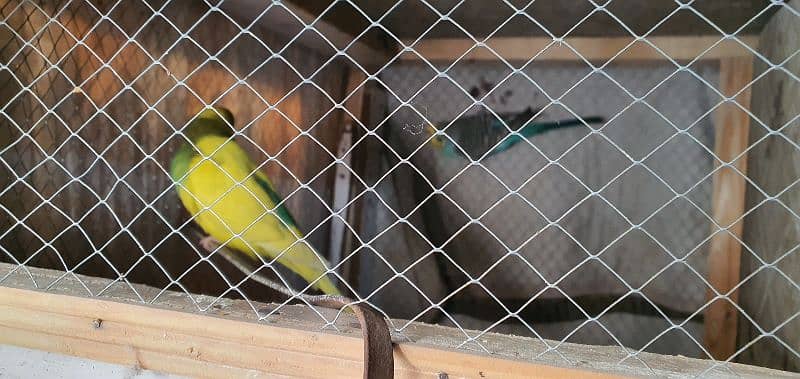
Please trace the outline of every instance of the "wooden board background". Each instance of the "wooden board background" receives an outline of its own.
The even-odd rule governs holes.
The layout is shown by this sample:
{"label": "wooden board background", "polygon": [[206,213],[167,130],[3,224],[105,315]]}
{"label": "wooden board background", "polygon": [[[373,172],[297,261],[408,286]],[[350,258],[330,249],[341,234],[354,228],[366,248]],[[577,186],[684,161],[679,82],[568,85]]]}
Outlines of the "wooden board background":
{"label": "wooden board background", "polygon": [[[750,248],[742,251],[741,278],[745,281],[740,290],[739,304],[754,322],[740,315],[739,320],[738,348],[742,350],[738,361],[791,371],[800,371],[800,358],[797,354],[800,343],[800,291],[797,286],[800,281],[800,254],[797,250],[800,243],[800,221],[796,215],[800,205],[800,192],[796,183],[800,175],[800,154],[795,146],[800,140],[800,120],[796,119],[800,112],[800,83],[782,71],[775,70],[767,73],[752,86],[752,113],[771,130],[780,130],[783,135],[765,136],[768,130],[758,123],[750,123],[750,145],[758,142],[749,153],[749,178],[769,196],[776,196],[784,205],[774,201],[763,202],[765,195],[748,185],[746,210],[757,208],[744,218],[743,242]],[[759,51],[771,62],[779,64],[800,50],[800,24],[796,16],[787,10],[779,11],[763,31]],[[800,72],[800,61],[796,55],[782,66],[796,76]],[[762,75],[770,66],[758,58],[754,67],[755,76]],[[800,1],[794,0],[787,5],[800,10]],[[760,329],[774,334],[774,338],[765,336]],[[764,268],[764,263],[775,265]]]}
{"label": "wooden board background", "polygon": [[[207,103],[223,104],[234,112],[237,129],[253,122],[244,132],[268,154],[276,154],[281,165],[270,161],[263,167],[284,196],[298,188],[301,180],[320,196],[322,201],[307,190],[297,191],[286,203],[305,232],[318,225],[329,213],[322,202],[329,202],[333,167],[311,180],[333,161],[324,148],[334,152],[340,131],[342,112],[326,113],[343,97],[348,69],[340,60],[327,64],[312,79],[320,89],[304,83],[298,74],[308,77],[331,58],[293,43],[280,54],[286,60],[268,59],[272,53],[250,36],[239,35],[240,29],[218,12],[209,13],[203,2],[172,2],[157,15],[142,2],[132,2],[112,8],[114,1],[99,0],[88,2],[50,2],[40,8],[13,0],[0,8],[0,15],[18,35],[2,29],[0,59],[12,70],[0,73],[0,103],[4,108],[0,138],[2,189],[9,187],[15,177],[23,177],[0,197],[0,202],[12,215],[0,211],[1,261],[24,260],[42,248],[29,265],[73,270],[79,273],[115,278],[122,272],[130,281],[165,287],[186,272],[179,282],[192,292],[221,295],[229,287],[207,261],[193,267],[199,255],[176,231],[188,218],[172,190],[167,165],[181,140],[172,128],[180,128]],[[257,26],[250,31],[276,52],[285,46],[291,36],[274,34]],[[326,222],[309,237],[318,250],[326,251],[328,228]],[[255,145],[240,138],[258,163],[268,159]],[[250,283],[242,287],[255,298],[265,299],[268,292]],[[215,260],[231,280],[238,281],[242,276],[225,262]],[[282,99],[273,110],[255,119],[267,107],[257,95],[272,104]],[[315,138],[302,136],[292,123]],[[27,216],[22,227],[13,221]],[[252,88],[236,83],[243,78]],[[154,262],[162,264],[170,279]],[[21,46],[28,39],[33,48]],[[31,90],[17,96],[29,84]],[[154,1],[155,10],[163,5]]]}
{"label": "wooden board background", "polygon": [[[420,1],[404,1],[395,7],[396,0],[358,0],[333,4],[334,0],[305,0],[295,2],[315,15],[324,12],[323,19],[356,36],[370,25],[362,12],[374,20],[384,16],[381,23],[399,39],[416,39],[426,32],[423,38],[466,38],[464,31],[481,40],[500,27],[494,37],[547,36],[554,35],[560,37],[567,33],[571,36],[618,36],[631,37],[631,33],[655,35],[721,35],[705,18],[727,34],[743,29],[738,34],[758,32],[778,8],[766,0],[705,0],[692,3],[692,9],[686,8],[678,10],[679,4],[671,1],[616,0],[609,2],[596,2],[598,6],[603,4],[613,17],[590,2],[582,0],[509,0],[487,0],[477,1],[441,0],[426,4]],[[397,43],[387,32],[374,28],[362,35],[362,41],[377,46]],[[523,15],[514,16],[514,11],[508,4],[524,9],[536,22]],[[432,8],[452,19],[441,20]]]}

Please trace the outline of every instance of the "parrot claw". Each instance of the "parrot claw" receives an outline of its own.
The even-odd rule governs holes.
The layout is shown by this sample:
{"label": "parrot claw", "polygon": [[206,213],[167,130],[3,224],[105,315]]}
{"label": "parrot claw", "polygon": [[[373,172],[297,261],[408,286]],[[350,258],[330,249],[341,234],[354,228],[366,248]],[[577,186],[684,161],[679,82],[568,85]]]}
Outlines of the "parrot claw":
{"label": "parrot claw", "polygon": [[205,236],[199,241],[199,245],[204,249],[209,252],[213,252],[221,244],[214,237],[210,236]]}

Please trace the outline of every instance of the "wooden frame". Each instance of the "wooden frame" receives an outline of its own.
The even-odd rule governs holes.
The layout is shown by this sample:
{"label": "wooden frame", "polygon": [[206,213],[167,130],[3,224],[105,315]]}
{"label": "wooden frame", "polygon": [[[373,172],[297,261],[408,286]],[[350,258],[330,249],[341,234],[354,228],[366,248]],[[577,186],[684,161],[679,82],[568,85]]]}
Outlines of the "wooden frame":
{"label": "wooden frame", "polygon": [[[35,291],[29,284],[29,280],[21,274],[8,277],[0,288],[0,342],[185,375],[216,377],[267,376],[358,377],[362,366],[361,342],[355,330],[338,333],[324,330],[316,315],[303,307],[288,307],[268,323],[255,323],[248,303],[225,299],[223,309],[197,315],[184,294],[167,292],[157,307],[131,304],[122,294],[112,300],[76,297],[84,288],[66,279],[55,288],[64,294]],[[579,365],[565,366],[561,360],[532,358],[546,349],[540,340],[490,334],[485,338],[508,353],[491,356],[452,348],[465,337],[458,330],[414,323],[408,328],[427,343],[399,342],[394,350],[398,377],[429,377],[443,372],[453,376],[548,377],[610,377],[648,374],[638,365],[615,365],[626,354],[618,349],[565,344],[558,349]],[[726,295],[739,282],[739,260],[741,248],[734,237],[742,236],[741,222],[733,224],[744,212],[745,179],[726,166],[714,176],[713,215],[717,224],[731,231],[719,233],[711,240],[708,280],[719,292]],[[719,60],[722,92],[729,96],[747,86],[752,76],[752,56],[736,41],[725,41],[700,58],[704,60]],[[616,56],[631,38],[578,38],[568,38],[569,44],[589,60],[647,61],[665,60],[665,56],[641,42]],[[706,308],[705,345],[715,358],[726,359],[736,350],[736,313],[732,303],[717,301]],[[748,118],[739,108],[722,106],[716,120],[715,154],[727,164],[747,147]],[[719,37],[653,37],[647,39],[677,60],[690,60],[716,42]],[[507,60],[526,60],[553,42],[550,38],[503,37],[487,43]],[[461,39],[428,39],[412,46],[419,54],[430,60],[451,60],[461,56],[475,41]],[[707,368],[707,361],[643,354],[650,366],[672,374],[682,368],[687,375],[698,374]],[[347,52],[361,62],[382,62],[389,55],[357,42]],[[536,59],[543,61],[575,61],[581,59],[568,48],[554,45]],[[322,21],[315,26],[337,45],[349,43],[349,36]],[[744,376],[778,375],[782,373],[731,364]],[[36,277],[47,284],[62,273],[28,267]],[[496,60],[496,56],[483,49],[476,49],[463,59]],[[95,284],[90,288],[103,288],[109,281],[82,276],[80,280]],[[744,107],[749,107],[749,89],[743,90],[736,99]],[[746,175],[746,156],[732,164]],[[757,38],[748,36],[739,39],[755,49]],[[136,285],[137,291],[154,295],[158,290]],[[307,23],[314,16],[292,8]],[[249,9],[245,4],[230,8],[233,14]],[[416,54],[405,54],[399,59],[409,61],[420,59]],[[14,267],[1,264],[0,275],[4,275]],[[361,108],[359,97],[351,99],[355,108]],[[729,293],[730,301],[737,301],[736,291]],[[352,325],[346,314],[342,323]],[[325,43],[316,48],[330,49]]]}
{"label": "wooden frame", "polygon": [[[364,131],[356,123],[363,123],[365,119],[366,109],[365,105],[369,83],[365,82],[367,77],[362,71],[354,69],[348,72],[348,78],[344,96],[351,96],[344,105],[352,115],[343,114],[342,121],[348,131],[342,138],[349,138],[348,148],[360,138]],[[348,259],[340,265],[339,273],[353,286],[357,286],[358,268],[358,263],[356,259]],[[357,229],[360,224],[360,217],[361,211],[360,202],[356,202],[346,209],[343,215],[348,224]],[[339,259],[344,258],[344,254],[349,254],[354,242],[352,233],[343,229],[339,240],[340,245],[332,248],[339,249]],[[358,188],[347,171],[347,187],[341,190],[346,192],[345,196],[348,200],[354,197]],[[339,156],[352,168],[351,162],[355,151],[347,156]],[[359,160],[355,169],[362,169],[363,160]],[[336,232],[332,228],[332,233]]]}
{"label": "wooden frame", "polygon": [[[0,263],[0,277],[5,277],[0,290],[0,343],[70,355],[157,371],[199,377],[358,377],[362,369],[362,344],[357,322],[345,313],[336,324],[342,331],[325,330],[319,316],[304,306],[283,306],[280,312],[262,322],[256,321],[253,309],[272,309],[276,304],[248,303],[242,300],[220,299],[205,314],[198,314],[196,307],[183,292],[163,292],[149,304],[135,303],[126,285],[109,280],[78,275],[64,277],[60,271],[27,267],[34,280],[41,285],[53,285],[46,291],[35,290],[27,273],[22,268],[9,275],[17,266]],[[619,347],[590,347],[568,343],[559,346],[559,354],[541,354],[547,348],[541,340],[489,333],[482,336],[480,341],[498,352],[491,354],[455,348],[466,337],[456,329],[412,322],[402,333],[394,336],[396,376],[400,378],[435,377],[444,373],[448,377],[604,378],[638,376],[653,374],[659,376],[676,375],[697,376],[709,368],[709,361],[645,353],[619,363],[628,354]],[[783,372],[738,364],[731,364],[719,371],[749,377],[791,375]],[[93,288],[110,287],[101,298],[86,298],[83,285]],[[160,290],[142,285],[133,285],[137,292],[147,299],[153,299]],[[213,299],[207,296],[191,295],[196,301],[210,306]],[[319,309],[331,321],[335,315],[333,310]],[[566,364],[562,356],[575,364]]]}
{"label": "wooden frame", "polygon": [[[742,153],[746,151],[749,143],[749,115],[736,105],[728,103],[718,108],[715,120],[715,155],[726,164],[730,164],[737,169],[722,167],[715,173],[713,181],[712,209],[714,220],[720,227],[729,229],[721,231],[717,225],[712,226],[713,235],[709,249],[708,264],[708,281],[722,295],[728,294],[729,301],[721,300],[714,301],[706,308],[704,322],[705,329],[704,340],[706,347],[715,359],[725,360],[736,352],[736,341],[738,314],[733,304],[738,301],[738,291],[730,291],[739,284],[740,276],[741,239],[743,230],[743,222],[741,218],[745,210],[746,181],[736,170],[743,174],[747,175],[747,155]],[[752,57],[724,58],[720,62],[720,89],[725,96],[734,97],[737,103],[749,109],[750,103],[750,84],[753,74],[753,66]],[[709,290],[707,298],[711,301],[715,295]],[[715,162],[716,167],[721,162]]]}
{"label": "wooden frame", "polygon": [[[655,45],[674,60],[687,61],[695,59],[720,62],[720,91],[729,96],[744,88],[735,100],[743,107],[750,108],[749,84],[752,79],[752,55],[746,47],[757,49],[759,36],[746,35],[720,42],[720,36],[647,36],[648,43],[638,42],[631,44],[633,37],[565,37],[570,47],[555,42],[550,37],[493,37],[485,44],[505,59],[511,61],[526,61],[535,55],[538,62],[555,61],[601,61],[613,58],[619,62],[663,61],[667,58],[649,44]],[[713,231],[718,231],[717,224],[729,230],[716,233],[711,241],[708,263],[708,281],[720,294],[727,294],[739,281],[739,274],[741,247],[737,241],[742,235],[742,221],[731,225],[744,213],[746,181],[732,169],[723,166],[714,177],[712,203],[714,220]],[[749,116],[734,105],[726,104],[719,109],[715,118],[715,154],[726,163],[732,163],[739,172],[746,175],[746,155],[734,162],[729,162],[748,147]],[[709,352],[717,359],[726,359],[736,351],[737,317],[733,304],[724,300],[713,301],[705,310],[704,343]],[[496,60],[497,56],[485,48],[473,48],[475,40],[461,38],[434,38],[417,41],[403,41],[406,46],[411,45],[417,54],[405,53],[398,58],[402,61],[415,61],[424,58],[431,61],[452,61],[460,57],[465,60]],[[368,66],[374,66],[386,61],[390,55],[358,41],[347,52]],[[315,27],[337,46],[348,45],[353,38],[334,25],[320,20]],[[277,31],[288,29],[289,21],[269,12],[264,22]],[[249,0],[225,10],[235,15],[258,8],[260,4]],[[313,21],[316,16],[299,7],[286,3],[289,9],[306,23]],[[311,48],[326,51],[331,47],[318,39],[306,38],[302,42]],[[358,116],[362,93],[348,101],[347,107]],[[350,81],[364,80],[364,75],[360,72],[350,72]],[[355,262],[344,266],[345,277],[351,277]],[[728,294],[730,301],[737,302],[737,291]],[[356,212],[351,212],[347,217],[352,220]],[[714,299],[709,290],[708,300]],[[347,89],[354,87],[351,81]]]}
{"label": "wooden frame", "polygon": [[[709,249],[707,280],[721,294],[728,294],[729,301],[721,299],[712,302],[704,311],[704,345],[714,358],[724,360],[736,352],[737,313],[733,304],[737,301],[738,291],[730,291],[739,283],[741,245],[736,241],[742,237],[742,221],[736,222],[744,213],[746,183],[744,178],[731,168],[723,167],[713,176],[712,211],[715,222],[712,226],[713,237]],[[750,84],[753,74],[752,55],[741,43],[755,50],[758,46],[758,36],[741,36],[738,41],[725,40],[701,56],[700,60],[720,62],[720,91],[727,96],[737,95],[734,100],[745,109],[750,108]],[[731,163],[740,173],[747,175],[746,154],[733,162],[748,146],[749,115],[734,104],[724,104],[717,110],[715,120],[715,155],[725,163]],[[632,37],[575,37],[566,41],[588,61],[601,61],[613,58],[617,61],[663,61],[667,58],[645,43],[636,43],[619,53],[632,41]],[[510,61],[526,61],[550,45],[535,61],[578,61],[582,59],[567,47],[553,43],[552,38],[528,37],[500,37],[492,39],[486,43],[502,57]],[[424,39],[412,46],[418,54],[402,54],[401,59],[407,61],[421,60],[421,56],[428,60],[450,62],[463,55],[463,60],[498,60],[487,48],[475,49],[464,55],[466,51],[475,45],[474,41],[466,39],[445,39]],[[693,60],[720,40],[718,36],[654,36],[647,39],[677,61]],[[713,292],[709,290],[708,300],[714,299]],[[719,231],[717,224],[727,230]],[[404,41],[407,46],[414,41]]]}
{"label": "wooden frame", "polygon": [[[179,293],[166,293],[168,310],[115,301],[82,298],[35,291],[18,278],[8,279],[19,288],[0,287],[0,342],[189,375],[234,377],[250,375],[356,376],[360,369],[361,345],[354,333],[317,332],[322,327],[307,309],[291,307],[269,325],[256,324],[246,316],[251,310],[246,303],[224,300],[231,310],[227,318],[213,312],[211,316],[191,313],[193,307]],[[733,290],[740,280],[742,222],[737,220],[744,214],[746,185],[747,156],[742,154],[748,147],[749,116],[736,105],[726,104],[719,109],[715,118],[716,140],[714,150],[721,163],[733,166],[720,168],[714,176],[712,202],[714,222],[708,260],[708,280],[716,292],[728,298],[714,300],[705,310],[705,346],[715,359],[728,359],[736,350],[737,314],[734,304],[738,301],[738,292]],[[396,350],[399,373],[403,376],[426,376],[444,372],[457,376],[544,376],[548,377],[625,375],[637,372],[602,370],[604,358],[584,352],[575,353],[576,362],[591,362],[583,367],[558,367],[558,363],[449,350],[448,346],[426,346],[415,343],[400,343]],[[599,61],[613,58],[617,61],[663,61],[666,57],[646,43],[638,42],[629,47],[632,37],[571,37],[565,39],[572,49],[544,37],[498,37],[487,41],[487,45],[504,58],[512,61],[527,60],[538,53],[537,61]],[[755,49],[759,40],[754,36],[742,36],[737,40],[723,41],[698,59],[720,62],[720,90],[727,96],[737,95],[735,99],[744,109],[750,106],[750,81],[753,73],[752,58],[743,44]],[[718,36],[654,36],[647,39],[677,61],[694,60],[702,52],[720,40]],[[416,53],[430,60],[452,60],[461,56],[476,43],[466,39],[425,39],[412,45]],[[355,41],[346,53],[367,67],[383,64],[392,54]],[[350,44],[353,37],[321,19],[313,27],[339,48]],[[522,340],[524,344],[538,347],[520,347],[521,341],[512,337],[491,335],[487,337],[500,345],[517,349],[516,353],[527,354],[542,346],[540,341]],[[242,0],[221,5],[226,12],[241,15],[264,6],[254,0]],[[455,342],[463,338],[455,330],[414,323],[413,329],[424,330]],[[278,32],[297,23],[274,13],[267,13],[261,22]],[[464,60],[497,60],[496,56],[485,48],[478,48],[463,56]],[[331,52],[328,42],[318,38],[302,36],[302,43],[321,52]],[[316,16],[287,2],[286,7],[304,22],[311,22]],[[346,106],[358,117],[362,108],[362,93],[350,99]],[[352,71],[347,91],[366,78],[361,71]],[[54,278],[58,273],[31,268],[38,278]],[[58,287],[70,296],[81,292],[81,286]],[[103,288],[109,282],[84,276],[85,281],[95,283],[94,288]],[[419,55],[405,53],[399,59],[410,62],[421,59]],[[692,366],[685,360],[664,358],[669,364]],[[344,265],[345,278],[357,269]],[[358,218],[358,210],[347,215],[350,222]],[[0,273],[8,272],[11,266],[1,265]],[[153,289],[137,286],[143,292],[153,293]],[[715,299],[714,293],[709,291],[708,300]]]}
{"label": "wooden frame", "polygon": [[[361,41],[355,41],[347,50],[347,54],[362,65],[369,67],[385,62],[388,57],[387,52],[372,47]],[[240,0],[236,2],[224,3],[221,7],[225,12],[238,18],[249,19],[254,15],[259,14],[264,5],[263,1],[251,0]],[[322,19],[313,24],[317,32],[322,35],[338,48],[342,48],[352,42],[354,37]],[[287,33],[297,28],[297,23],[294,17],[286,18],[279,12],[266,12],[258,22],[276,33]],[[299,36],[299,42],[305,46],[328,55],[333,48],[323,39],[314,37],[312,32]],[[304,9],[289,2],[284,2],[281,6],[286,8],[306,24],[313,22],[317,17]]]}
{"label": "wooden frame", "polygon": [[[646,61],[650,60],[661,61],[666,60],[665,56],[646,43],[637,41],[622,53],[618,53],[633,41],[633,37],[571,37],[564,40],[588,61],[607,60],[616,56],[615,61]],[[526,61],[538,54],[534,61],[578,61],[583,60],[567,46],[560,45],[551,38],[537,37],[497,37],[485,42],[490,48],[505,59],[511,61]],[[432,61],[442,60],[451,61],[459,57],[476,44],[473,40],[442,38],[440,39],[425,39],[415,44],[411,41],[404,41],[405,45],[413,44],[412,48],[418,53],[404,53],[399,59],[409,61],[419,60],[421,56]],[[719,41],[720,37],[711,37],[656,36],[646,38],[649,42],[658,47],[675,60],[691,60]],[[749,52],[741,43],[731,40],[726,40],[718,44],[699,58],[703,60],[716,60],[725,58],[747,56]],[[484,48],[474,48],[461,59],[468,60],[497,60],[497,56]],[[758,46],[758,36],[743,36],[738,38],[741,42],[754,49]]]}

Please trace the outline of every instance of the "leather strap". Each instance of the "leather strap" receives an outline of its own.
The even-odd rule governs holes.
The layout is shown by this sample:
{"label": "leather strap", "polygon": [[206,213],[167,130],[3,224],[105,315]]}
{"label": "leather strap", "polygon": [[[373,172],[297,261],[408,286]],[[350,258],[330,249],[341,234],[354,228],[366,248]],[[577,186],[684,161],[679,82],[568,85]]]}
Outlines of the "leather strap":
{"label": "leather strap", "polygon": [[353,300],[343,296],[320,295],[307,298],[311,304],[329,308],[339,309],[349,305],[359,322],[361,327],[364,344],[364,364],[363,379],[386,379],[393,378],[394,372],[393,347],[388,326],[384,318],[370,306],[366,304],[352,305]]}
{"label": "leather strap", "polygon": [[[346,306],[351,309],[360,323],[364,345],[364,364],[363,379],[384,379],[393,378],[394,372],[393,347],[388,325],[382,315],[367,304],[357,304],[351,299],[344,296],[322,295],[310,295],[300,294],[299,296],[313,305],[340,310]],[[293,292],[280,284],[265,277],[257,272],[257,265],[243,256],[225,247],[221,247],[214,243],[215,250],[218,249],[221,256],[245,273],[251,275],[252,279],[288,296],[294,296]],[[203,236],[199,232],[195,232],[199,236]]]}

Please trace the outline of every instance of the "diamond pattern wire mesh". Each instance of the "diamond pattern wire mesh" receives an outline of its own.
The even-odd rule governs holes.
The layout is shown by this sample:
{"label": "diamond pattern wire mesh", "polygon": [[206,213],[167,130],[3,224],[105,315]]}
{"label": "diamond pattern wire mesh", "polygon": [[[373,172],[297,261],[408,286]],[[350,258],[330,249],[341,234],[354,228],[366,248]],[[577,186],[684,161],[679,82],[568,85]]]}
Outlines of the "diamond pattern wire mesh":
{"label": "diamond pattern wire mesh", "polygon": [[[356,1],[333,2],[310,24],[279,1],[267,3],[246,23],[225,12],[226,2],[130,1],[65,0],[48,2],[10,1],[0,8],[2,108],[0,199],[0,258],[34,280],[27,267],[49,267],[64,271],[55,282],[35,284],[46,289],[82,273],[116,279],[103,289],[84,286],[88,295],[101,296],[113,287],[126,289],[141,302],[157,302],[138,293],[132,282],[185,292],[203,312],[224,296],[249,301],[305,302],[300,296],[279,299],[195,244],[192,220],[180,206],[165,166],[184,137],[179,133],[204,106],[221,104],[231,108],[237,118],[235,140],[247,149],[279,189],[312,245],[324,253],[332,218],[330,179],[337,167],[346,166],[359,189],[347,207],[360,206],[367,223],[345,226],[356,245],[330,273],[345,287],[389,316],[454,326],[464,333],[463,347],[492,351],[482,339],[487,332],[501,332],[537,336],[548,348],[541,354],[557,354],[565,342],[619,345],[635,361],[642,350],[711,358],[702,343],[702,313],[709,306],[706,256],[713,234],[728,232],[724,225],[709,232],[711,184],[714,174],[727,165],[716,165],[712,119],[715,110],[738,99],[719,92],[718,66],[699,61],[678,62],[648,38],[677,12],[689,12],[721,36],[699,56],[730,39],[769,68],[750,84],[775,71],[797,84],[797,73],[784,68],[799,52],[775,63],[739,40],[740,30],[777,8],[797,18],[798,10],[782,2],[773,2],[731,34],[696,9],[694,2],[675,2],[675,9],[649,30],[637,34],[611,10],[612,2],[586,1],[592,11],[562,34],[553,34],[528,10],[533,3],[497,2],[510,16],[485,36],[475,36],[452,17],[467,1],[456,1],[447,11],[425,0],[413,2],[435,20],[413,43],[404,43],[384,22],[409,0],[400,0],[378,15],[366,13]],[[494,115],[531,106],[542,107],[540,118],[559,119],[601,114],[605,123],[555,132],[524,140],[501,155],[474,159],[437,157],[426,134],[408,130],[408,125],[438,124],[480,111]],[[589,61],[565,39],[596,13],[613,19],[634,44],[644,44],[663,55],[664,63],[645,68]],[[553,42],[526,62],[509,62],[487,43],[513,19],[545,31]],[[475,44],[448,65],[430,61],[416,52],[415,44],[445,25]],[[350,7],[371,24],[345,46],[337,46],[317,29],[318,21],[340,4]],[[352,45],[375,30],[404,48],[376,71],[349,55]],[[377,163],[361,172],[346,164],[335,152],[341,120],[351,117],[360,136],[346,156],[361,150],[377,151]],[[797,219],[798,215],[780,196],[793,188],[767,189],[747,178],[749,190],[764,200],[745,210],[742,220],[766,202]],[[797,294],[800,286],[776,264],[794,254],[793,246],[773,262],[762,261],[748,245],[734,237],[762,266],[742,278],[738,288],[767,268]],[[358,118],[342,105],[360,91],[385,94],[386,103],[373,102],[370,121]],[[742,108],[765,133],[749,145],[748,151],[769,137],[799,147],[787,134],[797,115],[784,125],[772,125]],[[566,47],[579,58],[568,65],[533,65],[550,47]],[[759,327],[758,337],[743,345],[728,361],[787,325],[798,322],[799,309],[778,325]],[[267,15],[278,15],[294,28],[286,37],[266,32],[258,22]],[[308,290],[306,283],[267,261],[263,271],[289,287]],[[368,79],[352,91],[344,90],[347,70],[363,71]],[[300,46],[300,37],[316,39],[330,46],[328,53],[312,53]],[[471,63],[464,58],[471,50],[485,50],[497,58],[492,63]],[[359,263],[358,287],[339,273],[341,265]],[[796,357],[798,348],[776,337],[776,342]],[[401,63],[403,54],[418,55],[419,63]],[[745,321],[758,325],[740,306],[735,307]],[[501,93],[513,93],[508,102],[495,100]],[[394,321],[399,334],[411,323]],[[489,82],[482,95],[470,90]],[[709,371],[726,362],[709,361]],[[713,294],[726,300],[730,293]]]}
{"label": "diamond pattern wire mesh", "polygon": [[[473,276],[482,276],[481,282],[493,293],[502,293],[504,298],[524,301],[536,293],[538,298],[563,298],[562,293],[546,289],[545,281],[558,283],[558,288],[573,298],[581,298],[591,294],[626,293],[625,283],[644,287],[644,295],[659,305],[670,304],[689,315],[705,302],[705,286],[687,269],[673,269],[658,273],[672,259],[645,232],[627,231],[623,217],[644,225],[670,251],[683,256],[708,236],[707,218],[687,202],[673,202],[662,183],[642,169],[628,168],[630,162],[614,152],[614,148],[601,137],[574,144],[588,133],[580,128],[537,136],[532,143],[546,155],[522,147],[482,161],[490,173],[473,167],[450,181],[467,162],[459,159],[437,159],[434,151],[413,161],[439,187],[444,187],[451,200],[439,199],[438,209],[443,221],[442,239],[455,235],[445,246],[445,251]],[[633,107],[621,112],[617,122],[610,122],[605,130],[612,141],[647,141],[648,146],[624,145],[625,151],[633,153],[639,147],[641,159],[653,146],[664,145],[645,161],[668,185],[684,190],[697,181],[700,185],[691,191],[690,197],[699,204],[710,204],[710,180],[702,180],[713,168],[713,161],[701,146],[687,140],[663,143],[669,136],[662,131],[669,127],[646,107]],[[711,95],[706,86],[688,77],[672,78],[663,91],[648,96],[648,102],[658,109],[679,110],[671,119],[678,124],[689,125],[709,108]],[[581,96],[569,103],[587,114],[602,114],[613,106],[608,82],[590,79],[579,89]],[[438,110],[443,119],[451,119],[465,106],[455,103],[458,95],[445,89],[418,96],[416,101]],[[551,88],[583,74],[581,67],[566,68],[559,66],[527,71],[531,77],[541,78],[538,85]],[[667,68],[646,70],[608,69],[611,76],[634,84],[627,86],[630,91],[646,92],[635,83],[648,83],[641,76],[667,77],[671,71]],[[400,93],[415,78],[424,76],[424,67],[413,66],[389,70],[384,77],[386,84]],[[491,82],[504,74],[496,66],[478,64],[450,70],[454,78],[482,78]],[[711,120],[707,119],[691,130],[706,147],[713,143]],[[614,344],[607,333],[600,328],[582,332],[594,336],[580,338],[584,342]],[[588,193],[577,180],[604,195],[612,206],[588,200],[575,207]],[[522,95],[494,108],[524,109],[530,96]],[[693,343],[688,339],[674,342],[670,350],[699,353]],[[689,255],[691,267],[706,273],[705,254]],[[457,234],[464,222],[478,215],[489,230],[469,226]],[[601,259],[613,272],[600,263],[585,262],[586,252],[602,252]],[[573,146],[562,161],[563,166],[548,166],[547,157],[556,157]],[[402,125],[419,123],[415,113],[410,112],[407,120],[396,114],[393,119]],[[623,330],[629,321],[618,321],[604,320],[603,324],[613,330]],[[518,94],[526,90],[525,82],[521,81],[503,87]],[[713,84],[717,73],[712,66],[698,68]],[[522,199],[509,195],[503,183],[512,189],[521,188]],[[520,256],[503,258],[507,250],[502,244],[519,252]],[[549,111],[554,119],[569,118],[556,109]],[[470,215],[465,217],[450,201],[463,207]],[[700,338],[702,331],[693,323],[695,337]],[[628,251],[648,252],[632,258]],[[555,220],[564,229],[547,226]],[[516,334],[528,334],[520,324]],[[546,337],[553,338],[560,334],[552,330]],[[531,172],[537,172],[529,183],[525,183]],[[664,320],[644,318],[659,325]],[[674,96],[679,91],[692,97]],[[625,282],[616,279],[614,273],[620,275]],[[625,344],[635,344],[632,337]],[[387,245],[403,244],[401,240]],[[619,207],[621,215],[611,207]]]}

